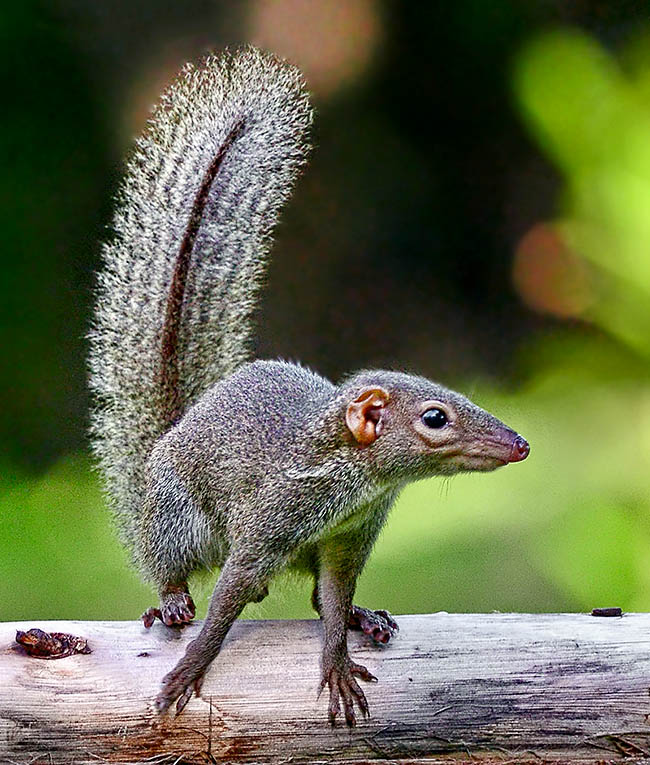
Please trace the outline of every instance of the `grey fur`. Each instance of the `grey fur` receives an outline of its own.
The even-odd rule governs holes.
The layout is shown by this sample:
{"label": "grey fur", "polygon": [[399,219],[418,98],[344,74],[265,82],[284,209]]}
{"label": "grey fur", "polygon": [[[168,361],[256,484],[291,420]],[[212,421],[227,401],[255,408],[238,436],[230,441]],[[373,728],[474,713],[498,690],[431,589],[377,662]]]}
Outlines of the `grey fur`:
{"label": "grey fur", "polygon": [[[168,624],[188,621],[195,615],[186,580],[197,568],[222,568],[202,631],[164,682],[156,705],[162,712],[177,698],[180,711],[195,690],[232,624],[246,603],[263,598],[272,575],[286,566],[310,573],[315,580],[314,603],[324,622],[322,685],[330,687],[329,714],[333,723],[342,700],[347,723],[355,724],[354,703],[367,715],[367,702],[355,678],[372,679],[366,669],[353,663],[347,654],[346,633],[356,581],[400,489],[410,481],[467,470],[488,470],[525,457],[523,438],[462,396],[424,378],[388,371],[363,371],[336,385],[300,365],[279,361],[246,362],[250,319],[274,224],[308,152],[305,135],[312,116],[299,72],[272,57],[249,48],[186,68],[164,96],[129,166],[116,218],[114,240],[105,247],[91,354],[91,383],[97,400],[93,423],[96,450],[118,521],[138,567],[158,588],[162,606],[144,614],[148,625],[157,614]],[[448,418],[442,427],[427,425],[423,413],[433,408]]]}
{"label": "grey fur", "polygon": [[[158,585],[164,605],[167,586],[179,587],[197,567],[222,567],[203,630],[172,673],[166,677],[157,705],[164,710],[179,696],[183,704],[219,650],[226,632],[245,604],[259,598],[274,574],[286,566],[312,574],[317,585],[319,610],[324,622],[323,682],[330,687],[330,717],[335,718],[339,695],[353,694],[363,712],[366,700],[351,674],[344,637],[356,581],[400,489],[410,481],[433,475],[447,475],[466,470],[490,470],[506,463],[517,434],[464,397],[424,378],[388,371],[364,371],[337,386],[305,368],[280,361],[257,361],[245,364],[209,389],[172,429],[157,441],[151,455],[148,491],[140,524],[141,558],[148,564],[147,576]],[[367,390],[384,390],[390,402],[381,413],[382,433],[370,446],[360,447],[346,423],[347,406]],[[420,414],[426,402],[433,402],[449,411],[450,427],[422,439]],[[346,706],[346,720],[354,725],[354,711]]]}
{"label": "grey fur", "polygon": [[300,71],[251,47],[207,58],[198,66],[188,65],[162,97],[128,164],[113,224],[114,237],[103,249],[104,269],[100,275],[95,320],[91,334],[90,379],[96,402],[92,422],[93,445],[106,483],[108,497],[126,544],[133,547],[133,523],[142,501],[146,460],[156,439],[169,428],[168,413],[162,403],[160,349],[167,294],[179,248],[202,177],[234,126],[243,120],[243,130],[227,154],[210,190],[205,213],[195,241],[182,311],[178,355],[181,400],[184,409],[212,384],[233,371],[248,355],[250,321],[277,217],[308,154],[305,136],[313,117]]}

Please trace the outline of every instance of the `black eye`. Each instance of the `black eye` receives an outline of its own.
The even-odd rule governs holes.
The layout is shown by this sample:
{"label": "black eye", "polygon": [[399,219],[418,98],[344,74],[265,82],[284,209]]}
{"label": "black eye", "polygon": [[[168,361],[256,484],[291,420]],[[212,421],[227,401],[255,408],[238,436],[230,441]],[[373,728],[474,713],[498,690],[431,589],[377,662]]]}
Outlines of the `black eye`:
{"label": "black eye", "polygon": [[449,422],[447,416],[443,410],[439,408],[433,408],[426,411],[422,414],[422,420],[427,427],[437,429],[441,428]]}

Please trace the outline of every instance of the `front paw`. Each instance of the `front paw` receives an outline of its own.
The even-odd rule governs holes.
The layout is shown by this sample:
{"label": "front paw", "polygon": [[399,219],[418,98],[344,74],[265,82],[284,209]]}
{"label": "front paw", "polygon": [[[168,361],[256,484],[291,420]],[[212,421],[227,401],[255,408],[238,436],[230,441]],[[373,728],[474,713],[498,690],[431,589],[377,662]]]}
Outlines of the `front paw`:
{"label": "front paw", "polygon": [[348,628],[359,630],[371,637],[376,643],[387,644],[391,638],[395,636],[399,629],[398,625],[389,612],[382,610],[375,611],[357,606],[351,606]]}
{"label": "front paw", "polygon": [[338,662],[336,666],[323,670],[321,685],[321,690],[327,685],[329,689],[328,717],[331,725],[335,725],[336,719],[340,712],[340,700],[342,699],[346,722],[349,727],[356,726],[356,719],[354,709],[355,701],[365,718],[370,716],[368,704],[364,693],[355,679],[355,674],[365,681],[376,682],[377,678],[372,675],[364,666],[354,663],[347,656],[343,662]]}
{"label": "front paw", "polygon": [[176,715],[181,713],[194,693],[199,696],[205,673],[205,669],[181,660],[174,669],[163,678],[161,691],[155,699],[154,706],[159,714],[165,713],[176,700]]}

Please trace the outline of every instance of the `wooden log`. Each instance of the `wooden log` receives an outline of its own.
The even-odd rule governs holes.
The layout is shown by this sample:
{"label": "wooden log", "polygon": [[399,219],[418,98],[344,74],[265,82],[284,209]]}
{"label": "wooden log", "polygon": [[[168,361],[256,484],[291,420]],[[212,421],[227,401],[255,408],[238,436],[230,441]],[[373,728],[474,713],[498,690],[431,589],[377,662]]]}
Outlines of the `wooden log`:
{"label": "wooden log", "polygon": [[[194,624],[180,632],[157,624],[147,632],[140,623],[72,622],[0,623],[0,763],[146,763],[290,762],[445,761],[467,758],[493,762],[650,762],[650,614],[627,614],[620,618],[597,618],[590,615],[441,614],[399,617],[401,632],[389,646],[379,649],[358,633],[350,633],[351,656],[379,677],[378,684],[364,684],[372,715],[351,730],[342,725],[332,729],[326,719],[326,694],[316,697],[319,680],[320,625],[318,621],[237,621],[205,681],[202,698],[192,700],[181,716],[158,718],[150,705],[164,674],[175,664],[200,625]],[[48,661],[27,656],[14,642],[16,630],[34,627],[87,637],[93,653]]]}

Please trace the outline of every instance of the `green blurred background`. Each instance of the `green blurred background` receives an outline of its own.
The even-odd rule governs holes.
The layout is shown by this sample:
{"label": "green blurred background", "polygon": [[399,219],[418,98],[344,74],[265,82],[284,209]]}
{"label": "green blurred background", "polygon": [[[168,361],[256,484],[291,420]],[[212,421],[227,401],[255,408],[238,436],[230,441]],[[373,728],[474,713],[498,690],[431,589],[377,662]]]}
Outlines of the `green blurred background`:
{"label": "green blurred background", "polygon": [[[85,354],[94,274],[123,159],[158,93],[185,60],[228,44],[252,41],[290,58],[304,69],[318,110],[313,160],[282,221],[259,317],[258,355],[299,359],[331,377],[372,365],[416,370],[466,393],[530,439],[529,460],[491,474],[422,482],[405,490],[359,583],[358,602],[399,612],[520,610],[558,611],[617,605],[626,610],[650,610],[650,20],[645,2],[571,0],[417,3],[364,0],[112,1],[28,0],[5,7],[0,21],[5,105],[0,123],[2,267],[0,283],[0,440],[0,618],[4,620],[59,618],[134,619],[153,599],[134,574],[116,540],[88,456]],[[260,617],[309,616],[309,582],[283,579],[246,615]],[[200,584],[202,609],[211,588],[210,580]]]}

